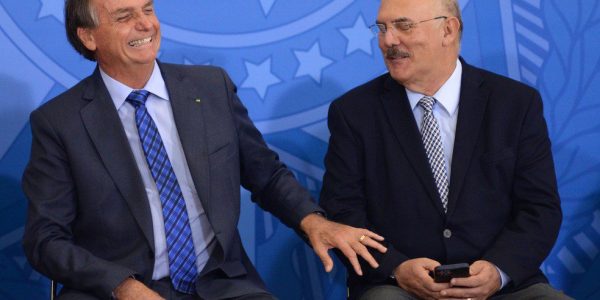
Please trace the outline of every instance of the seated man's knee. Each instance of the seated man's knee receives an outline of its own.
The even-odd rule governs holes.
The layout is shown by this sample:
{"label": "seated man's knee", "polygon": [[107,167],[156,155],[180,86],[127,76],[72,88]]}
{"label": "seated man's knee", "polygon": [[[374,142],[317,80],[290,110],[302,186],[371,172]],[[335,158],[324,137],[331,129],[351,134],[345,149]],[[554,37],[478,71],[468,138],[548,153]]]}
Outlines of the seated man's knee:
{"label": "seated man's knee", "polygon": [[358,300],[382,300],[386,299],[413,300],[418,299],[414,297],[409,294],[409,293],[397,286],[389,285],[379,285],[381,286],[376,286],[367,290]]}

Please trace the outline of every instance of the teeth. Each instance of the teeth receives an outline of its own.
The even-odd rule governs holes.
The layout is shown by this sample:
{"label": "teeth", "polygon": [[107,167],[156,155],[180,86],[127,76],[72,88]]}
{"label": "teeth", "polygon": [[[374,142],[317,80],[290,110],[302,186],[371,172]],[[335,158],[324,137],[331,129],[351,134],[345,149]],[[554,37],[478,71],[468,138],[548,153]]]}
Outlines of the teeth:
{"label": "teeth", "polygon": [[131,41],[128,43],[129,45],[134,47],[138,47],[144,44],[149,43],[152,39],[152,37],[147,37],[147,38]]}

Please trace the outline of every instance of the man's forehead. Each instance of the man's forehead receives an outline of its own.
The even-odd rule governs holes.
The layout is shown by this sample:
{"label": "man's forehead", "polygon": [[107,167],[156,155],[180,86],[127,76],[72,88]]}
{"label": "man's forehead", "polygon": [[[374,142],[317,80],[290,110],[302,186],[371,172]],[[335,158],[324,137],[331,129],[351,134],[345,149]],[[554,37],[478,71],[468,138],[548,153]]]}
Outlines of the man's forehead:
{"label": "man's forehead", "polygon": [[378,20],[382,19],[386,19],[386,21],[392,20],[403,19],[409,20],[411,19],[425,16],[429,12],[437,8],[440,0],[381,0],[381,4],[378,13]]}
{"label": "man's forehead", "polygon": [[96,7],[101,9],[105,11],[110,14],[115,12],[122,11],[131,10],[140,7],[144,7],[148,6],[153,5],[153,0],[93,0]]}

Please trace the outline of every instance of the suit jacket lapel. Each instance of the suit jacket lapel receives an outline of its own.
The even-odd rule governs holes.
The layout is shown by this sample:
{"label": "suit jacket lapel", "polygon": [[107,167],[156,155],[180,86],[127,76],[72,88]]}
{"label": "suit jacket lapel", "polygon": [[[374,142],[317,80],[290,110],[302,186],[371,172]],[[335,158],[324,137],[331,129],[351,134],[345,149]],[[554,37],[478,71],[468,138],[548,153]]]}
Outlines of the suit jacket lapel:
{"label": "suit jacket lapel", "polygon": [[161,72],[169,93],[172,108],[175,122],[179,136],[193,181],[206,214],[210,220],[208,199],[210,192],[208,158],[208,146],[206,140],[206,129],[204,121],[202,99],[206,99],[209,93],[204,85],[192,82],[190,78],[181,73],[178,69],[164,64],[160,64]]}
{"label": "suit jacket lapel", "polygon": [[388,121],[403,151],[418,177],[425,187],[433,203],[438,209],[441,214],[443,214],[443,209],[431,170],[422,142],[421,135],[418,128],[404,88],[390,77],[388,77],[385,83],[385,90],[381,98],[381,101]]}
{"label": "suit jacket lapel", "polygon": [[471,162],[474,150],[478,139],[479,133],[483,120],[489,94],[487,90],[482,87],[482,78],[476,69],[468,65],[461,59],[463,70],[459,106],[459,111],[456,129],[454,146],[452,164],[452,173],[450,181],[448,211],[448,215],[452,214],[459,200],[460,191],[464,182],[465,176]]}
{"label": "suit jacket lapel", "polygon": [[118,114],[97,68],[93,75],[88,80],[88,84],[83,97],[91,102],[80,111],[83,123],[106,168],[113,179],[115,184],[128,205],[135,219],[139,225],[152,250],[154,250],[154,243],[151,214],[146,192],[141,177]]}

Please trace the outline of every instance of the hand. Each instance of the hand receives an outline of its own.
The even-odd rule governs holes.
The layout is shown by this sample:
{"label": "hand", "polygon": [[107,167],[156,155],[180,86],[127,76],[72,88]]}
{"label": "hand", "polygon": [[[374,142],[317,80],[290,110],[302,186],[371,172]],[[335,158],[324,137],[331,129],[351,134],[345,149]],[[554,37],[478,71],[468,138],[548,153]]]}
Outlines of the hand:
{"label": "hand", "polygon": [[357,254],[367,261],[374,269],[380,266],[369,252],[365,246],[368,246],[376,249],[382,253],[386,252],[388,249],[378,242],[385,240],[384,238],[368,230],[356,228],[330,221],[317,214],[309,214],[300,222],[300,228],[305,232],[309,239],[314,251],[321,260],[327,273],[333,269],[333,261],[329,255],[328,250],[333,248],[337,248],[348,258],[358,276],[363,274],[358,260]]}
{"label": "hand", "polygon": [[443,299],[469,299],[473,300],[478,299],[487,299],[501,288],[501,280],[500,275],[495,265],[487,261],[481,260],[473,263],[470,267],[470,277],[464,278],[453,278],[450,283],[451,288],[443,290],[441,293]]}
{"label": "hand", "polygon": [[146,286],[141,282],[131,278],[128,278],[122,282],[114,291],[115,298],[119,300],[146,300],[144,299],[153,300],[166,300],[158,294]]}
{"label": "hand", "polygon": [[435,283],[429,272],[435,270],[433,269],[441,264],[434,260],[427,258],[417,258],[408,260],[399,265],[394,271],[394,274],[397,282],[400,287],[408,292],[417,296],[421,299],[440,299],[440,292],[451,287],[449,283]]}

